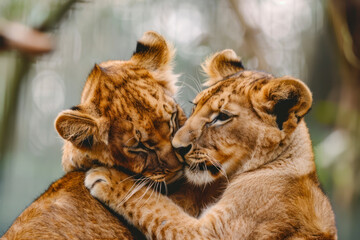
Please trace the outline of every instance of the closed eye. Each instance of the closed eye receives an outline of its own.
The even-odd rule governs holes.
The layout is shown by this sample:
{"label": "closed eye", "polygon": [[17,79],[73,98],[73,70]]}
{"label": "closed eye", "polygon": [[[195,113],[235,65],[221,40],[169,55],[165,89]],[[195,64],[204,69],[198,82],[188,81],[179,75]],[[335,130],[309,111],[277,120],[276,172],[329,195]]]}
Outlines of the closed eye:
{"label": "closed eye", "polygon": [[135,146],[129,147],[129,151],[135,153],[144,152],[146,153],[150,151],[150,149],[143,144],[143,143],[139,141],[139,142],[134,145]]}

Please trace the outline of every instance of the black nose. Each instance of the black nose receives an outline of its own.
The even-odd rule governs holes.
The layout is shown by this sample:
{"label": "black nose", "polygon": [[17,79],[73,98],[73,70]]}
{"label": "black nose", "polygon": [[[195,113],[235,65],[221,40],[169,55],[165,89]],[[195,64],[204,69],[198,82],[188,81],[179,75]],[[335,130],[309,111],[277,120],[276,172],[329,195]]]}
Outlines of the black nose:
{"label": "black nose", "polygon": [[192,144],[189,145],[185,147],[180,147],[175,149],[176,151],[177,152],[183,157],[191,150],[192,146]]}

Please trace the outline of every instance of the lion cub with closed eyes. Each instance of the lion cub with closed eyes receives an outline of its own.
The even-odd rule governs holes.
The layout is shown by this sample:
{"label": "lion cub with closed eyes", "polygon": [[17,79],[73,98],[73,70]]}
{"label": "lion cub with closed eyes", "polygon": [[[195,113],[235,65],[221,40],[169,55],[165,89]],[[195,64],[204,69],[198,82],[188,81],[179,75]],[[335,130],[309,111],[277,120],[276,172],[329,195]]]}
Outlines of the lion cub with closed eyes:
{"label": "lion cub with closed eyes", "polygon": [[89,171],[84,183],[90,190],[91,194],[107,204],[144,232],[149,238],[156,239],[337,239],[334,215],[329,202],[319,186],[309,134],[303,118],[310,109],[312,102],[312,96],[307,86],[299,80],[287,76],[278,78],[263,72],[244,70],[238,56],[231,50],[226,50],[216,54],[206,61],[203,68],[210,77],[207,83],[210,87],[199,94],[194,101],[195,105],[193,113],[183,126],[175,135],[172,141],[173,145],[183,157],[186,163],[185,174],[188,180],[196,185],[205,185],[222,178],[228,177],[228,184],[220,199],[212,206],[204,210],[200,218],[194,218],[186,213],[166,196],[155,197],[143,189],[126,201],[122,200],[132,185],[131,180],[124,180],[128,176],[113,169],[99,168]]}
{"label": "lion cub with closed eyes", "polygon": [[[171,140],[175,132],[184,122],[186,118],[182,110],[173,98],[177,76],[172,70],[172,62],[175,52],[171,45],[158,33],[149,31],[137,43],[136,50],[130,60],[125,61],[119,60],[104,62],[94,66],[84,86],[80,104],[60,113],[55,124],[57,131],[65,141],[62,165],[67,174],[55,182],[37,199],[21,213],[1,239],[138,239],[143,239],[140,233],[129,226],[124,220],[112,214],[98,201],[91,196],[84,185],[85,169],[100,165],[119,168],[138,177],[139,181],[133,191],[146,182],[150,185],[165,188],[163,182],[175,181],[184,166],[178,159],[171,144]],[[202,205],[212,200],[216,192],[183,184],[173,186],[170,197],[190,214],[197,216]]]}

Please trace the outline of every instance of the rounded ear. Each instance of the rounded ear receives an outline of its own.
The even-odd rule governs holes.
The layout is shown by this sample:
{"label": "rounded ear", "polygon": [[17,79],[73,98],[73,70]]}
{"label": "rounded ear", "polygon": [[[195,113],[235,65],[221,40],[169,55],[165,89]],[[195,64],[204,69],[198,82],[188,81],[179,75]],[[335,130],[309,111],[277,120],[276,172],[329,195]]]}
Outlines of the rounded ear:
{"label": "rounded ear", "polygon": [[285,77],[274,79],[266,83],[260,88],[256,85],[250,94],[251,99],[253,106],[256,111],[263,119],[268,120],[279,128],[279,129],[289,133],[295,129],[299,122],[306,114],[310,110],[312,103],[312,94],[306,85],[299,80],[286,76]]}
{"label": "rounded ear", "polygon": [[60,136],[64,139],[69,141],[78,148],[83,149],[90,150],[97,141],[101,141],[107,144],[107,136],[106,131],[103,126],[100,129],[96,120],[88,114],[82,113],[76,110],[67,110],[60,113],[55,121],[55,127]]}
{"label": "rounded ear", "polygon": [[234,51],[230,49],[227,49],[216,53],[210,57],[202,64],[202,68],[204,71],[210,78],[204,85],[208,86],[212,85],[225,78],[240,71],[244,70],[240,57],[238,57]]}
{"label": "rounded ear", "polygon": [[133,54],[131,61],[136,64],[150,71],[157,82],[164,87],[165,92],[170,95],[174,95],[177,89],[175,85],[179,76],[173,73],[172,61],[175,54],[175,50],[172,45],[165,40],[161,35],[153,31],[149,31],[144,33],[142,37],[137,43],[136,51]]}
{"label": "rounded ear", "polygon": [[174,56],[175,51],[171,44],[167,43],[165,39],[161,35],[153,31],[149,31],[144,33],[144,34],[141,38],[137,43],[136,51],[133,54],[131,60],[135,62],[145,68],[152,70],[156,70],[162,67],[162,66],[170,64]]}

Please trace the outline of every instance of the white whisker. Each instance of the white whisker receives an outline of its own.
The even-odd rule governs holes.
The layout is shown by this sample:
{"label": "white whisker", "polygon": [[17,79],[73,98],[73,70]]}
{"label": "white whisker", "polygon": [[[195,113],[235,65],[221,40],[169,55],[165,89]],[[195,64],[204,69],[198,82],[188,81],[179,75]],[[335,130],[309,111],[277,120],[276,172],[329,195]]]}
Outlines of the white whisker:
{"label": "white whisker", "polygon": [[217,162],[217,161],[213,159],[208,155],[206,156],[209,158],[207,158],[216,169],[224,176],[228,183],[229,183],[229,180],[225,170],[222,166],[222,165]]}
{"label": "white whisker", "polygon": [[196,89],[192,86],[184,81],[183,84],[185,85],[192,90],[195,95],[197,95],[199,93],[197,89]]}
{"label": "white whisker", "polygon": [[135,182],[126,195],[121,201],[120,204],[122,204],[132,197],[135,194],[144,186],[145,186],[147,182],[146,183],[146,179],[139,179],[140,183],[138,185],[136,180],[136,182]]}
{"label": "white whisker", "polygon": [[127,180],[133,178],[133,176],[130,176],[120,181],[119,183],[125,182]]}
{"label": "white whisker", "polygon": [[181,95],[185,92],[185,89],[184,84],[182,81],[180,86],[179,84],[179,89],[176,94],[175,97],[175,99],[179,100]]}
{"label": "white whisker", "polygon": [[198,72],[196,77],[189,75],[188,76],[191,81],[192,79],[192,81],[195,85],[199,93],[200,92],[202,91],[202,87],[201,84],[198,74]]}
{"label": "white whisker", "polygon": [[[153,181],[150,181],[150,183],[147,187],[145,192],[144,193],[139,199],[137,202],[138,202],[144,198],[146,194],[149,190],[152,190],[152,185],[153,187],[154,183]],[[147,202],[143,203],[140,207],[140,208],[146,203]]]}
{"label": "white whisker", "polygon": [[144,204],[147,203],[147,202],[152,196],[154,192],[154,188],[153,190],[152,188],[150,196],[146,199],[148,200],[145,200]]}
{"label": "white whisker", "polygon": [[202,90],[203,86],[202,88],[203,85],[200,79],[201,78],[200,75],[199,69],[197,72],[196,70],[196,75],[197,79],[196,77],[199,86],[202,92]]}
{"label": "white whisker", "polygon": [[132,190],[136,185],[136,182],[134,182],[132,186],[121,200],[119,203],[119,205],[121,205],[126,201],[124,200],[128,198],[127,197],[131,194]]}

